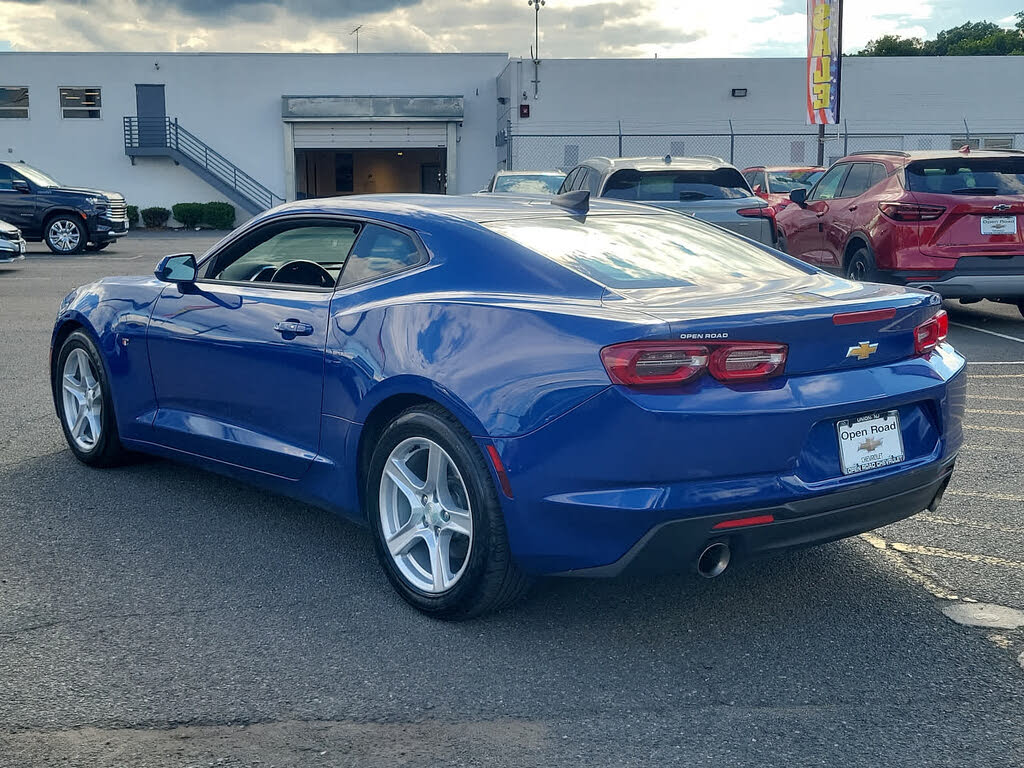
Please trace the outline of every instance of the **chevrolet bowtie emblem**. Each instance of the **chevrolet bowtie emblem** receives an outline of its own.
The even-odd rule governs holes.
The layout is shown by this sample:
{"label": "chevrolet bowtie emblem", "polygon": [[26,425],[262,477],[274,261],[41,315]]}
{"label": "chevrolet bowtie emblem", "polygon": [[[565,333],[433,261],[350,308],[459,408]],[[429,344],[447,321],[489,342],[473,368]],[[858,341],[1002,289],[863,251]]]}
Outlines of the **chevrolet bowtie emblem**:
{"label": "chevrolet bowtie emblem", "polygon": [[878,345],[877,343],[871,343],[866,341],[862,341],[856,346],[851,346],[848,350],[846,357],[855,357],[860,360],[864,360],[877,351]]}
{"label": "chevrolet bowtie emblem", "polygon": [[881,440],[868,437],[858,447],[858,451],[864,451],[871,452],[878,448],[882,444]]}

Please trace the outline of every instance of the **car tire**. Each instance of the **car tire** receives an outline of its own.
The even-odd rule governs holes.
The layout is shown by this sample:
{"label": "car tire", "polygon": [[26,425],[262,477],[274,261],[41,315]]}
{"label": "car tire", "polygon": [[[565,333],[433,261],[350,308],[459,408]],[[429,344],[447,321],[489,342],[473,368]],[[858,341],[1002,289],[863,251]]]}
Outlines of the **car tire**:
{"label": "car tire", "polygon": [[48,220],[45,226],[44,239],[51,252],[60,255],[72,255],[80,253],[85,247],[87,243],[87,233],[83,224],[77,217],[67,214],[60,214]]}
{"label": "car tire", "polygon": [[880,282],[880,276],[873,255],[867,247],[861,247],[852,254],[844,271],[846,278],[860,282]]}
{"label": "car tire", "polygon": [[464,620],[505,607],[524,596],[533,581],[518,568],[511,555],[501,505],[485,457],[466,429],[440,406],[424,405],[404,410],[383,430],[373,451],[365,477],[364,498],[377,556],[391,584],[408,604],[437,619]]}
{"label": "car tire", "polygon": [[95,243],[89,244],[84,247],[87,252],[98,252],[103,250],[110,245],[110,240],[102,243]]}
{"label": "car tire", "polygon": [[90,336],[83,331],[75,330],[61,345],[53,372],[53,381],[57,413],[68,445],[77,458],[85,464],[96,467],[108,467],[122,463],[128,455],[119,439],[109,381],[99,351]]}

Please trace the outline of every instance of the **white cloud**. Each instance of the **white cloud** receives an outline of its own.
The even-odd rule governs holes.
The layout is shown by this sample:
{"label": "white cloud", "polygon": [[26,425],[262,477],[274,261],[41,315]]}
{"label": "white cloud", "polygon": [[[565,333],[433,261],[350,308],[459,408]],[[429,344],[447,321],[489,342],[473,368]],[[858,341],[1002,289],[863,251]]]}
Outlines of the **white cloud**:
{"label": "white cloud", "polygon": [[[353,51],[356,39],[349,33],[356,24],[364,24],[359,40],[361,51],[507,51],[516,56],[528,56],[533,39],[534,12],[524,0],[478,0],[459,4],[437,0],[392,0],[382,3],[365,0],[234,0],[221,6],[221,13],[211,13],[209,4],[198,5],[195,0],[51,0],[46,3],[0,0],[0,28],[14,50],[156,50],[326,52]],[[715,3],[692,0],[552,0],[541,11],[541,57],[721,57],[750,56],[769,49],[773,54],[800,56],[804,51],[805,17],[802,12],[784,12],[782,0],[733,0]],[[890,0],[863,0],[847,6],[844,28],[845,48],[852,52],[883,33],[922,37],[927,33],[921,22],[931,17],[932,2],[916,0],[901,3],[896,13]]]}

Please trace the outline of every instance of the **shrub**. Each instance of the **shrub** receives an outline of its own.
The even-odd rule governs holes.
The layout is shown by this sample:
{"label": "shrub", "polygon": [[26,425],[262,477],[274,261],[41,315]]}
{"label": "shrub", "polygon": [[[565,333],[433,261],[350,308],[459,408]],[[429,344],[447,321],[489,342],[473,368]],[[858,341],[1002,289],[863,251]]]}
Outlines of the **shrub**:
{"label": "shrub", "polygon": [[147,228],[157,228],[165,226],[171,213],[168,209],[160,207],[150,207],[141,210],[140,212],[143,222]]}
{"label": "shrub", "polygon": [[132,205],[127,205],[127,215],[130,226],[137,227],[139,223],[139,207]]}
{"label": "shrub", "polygon": [[203,219],[204,208],[203,204],[197,203],[179,203],[173,205],[171,210],[174,218],[186,228],[193,229],[197,227]]}
{"label": "shrub", "polygon": [[201,222],[215,229],[232,229],[235,224],[235,209],[232,205],[222,202],[209,202],[201,205],[202,211]]}

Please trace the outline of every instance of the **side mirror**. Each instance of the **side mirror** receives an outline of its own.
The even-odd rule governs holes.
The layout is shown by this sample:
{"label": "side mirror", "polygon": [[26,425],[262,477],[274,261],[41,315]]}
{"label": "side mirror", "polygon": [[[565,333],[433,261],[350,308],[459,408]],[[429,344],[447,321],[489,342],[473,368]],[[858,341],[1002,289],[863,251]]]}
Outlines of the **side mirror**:
{"label": "side mirror", "polygon": [[13,179],[11,182],[12,189],[22,193],[31,193],[31,188],[28,182],[22,179]]}
{"label": "side mirror", "polygon": [[761,184],[755,184],[753,187],[753,191],[756,195],[760,195],[764,192],[763,188]]}
{"label": "side mirror", "polygon": [[802,207],[805,207],[807,196],[807,190],[804,188],[798,188],[791,191],[789,196],[791,201]]}
{"label": "side mirror", "polygon": [[176,283],[193,283],[197,278],[197,266],[195,256],[191,254],[176,254],[163,257],[154,270],[155,276],[162,281]]}

